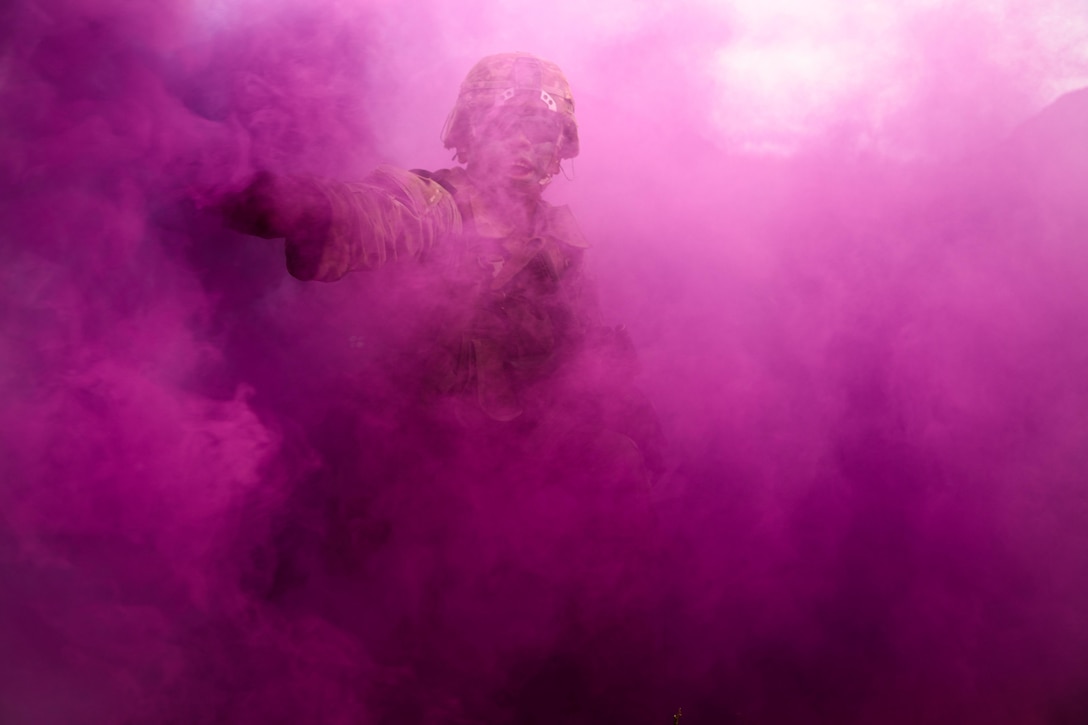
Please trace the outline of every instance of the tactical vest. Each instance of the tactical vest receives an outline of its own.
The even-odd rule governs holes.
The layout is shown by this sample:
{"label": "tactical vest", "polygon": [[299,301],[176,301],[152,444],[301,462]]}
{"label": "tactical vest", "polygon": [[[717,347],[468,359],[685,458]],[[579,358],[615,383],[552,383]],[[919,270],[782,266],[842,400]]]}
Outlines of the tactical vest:
{"label": "tactical vest", "polygon": [[531,233],[511,234],[492,218],[479,194],[462,168],[413,172],[438,183],[453,196],[462,219],[461,237],[447,241],[449,294],[466,303],[453,316],[441,340],[442,360],[437,364],[433,382],[438,391],[471,397],[488,418],[506,422],[523,415],[535,394],[559,374],[564,362],[570,361],[596,321],[596,308],[586,288],[582,266],[584,250],[588,247],[568,208],[538,202]]}

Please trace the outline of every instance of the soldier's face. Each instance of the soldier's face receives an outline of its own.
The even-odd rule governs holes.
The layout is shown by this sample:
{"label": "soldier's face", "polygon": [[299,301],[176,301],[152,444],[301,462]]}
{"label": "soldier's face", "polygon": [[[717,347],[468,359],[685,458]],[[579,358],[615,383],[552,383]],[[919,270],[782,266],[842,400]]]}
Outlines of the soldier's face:
{"label": "soldier's face", "polygon": [[520,191],[539,193],[545,183],[558,169],[558,148],[563,129],[561,116],[551,110],[525,106],[498,107],[484,117],[475,128],[474,141],[469,167],[471,173],[487,183],[511,186]]}

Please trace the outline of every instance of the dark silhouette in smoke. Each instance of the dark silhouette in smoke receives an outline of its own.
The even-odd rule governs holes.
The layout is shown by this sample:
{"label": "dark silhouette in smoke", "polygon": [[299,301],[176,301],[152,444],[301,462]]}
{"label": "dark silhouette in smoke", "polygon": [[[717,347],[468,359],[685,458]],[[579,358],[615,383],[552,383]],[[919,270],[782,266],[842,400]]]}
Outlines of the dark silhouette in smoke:
{"label": "dark silhouette in smoke", "polygon": [[[363,607],[369,591],[388,586],[401,593],[389,611],[379,607],[362,619],[321,608],[325,618],[356,634],[385,670],[402,669],[411,675],[371,696],[388,720],[481,717],[523,720],[570,695],[571,683],[544,683],[532,669],[554,656],[541,650],[542,635],[572,640],[565,670],[599,666],[591,641],[634,608],[635,587],[647,590],[646,542],[654,537],[644,493],[661,459],[660,434],[651,408],[632,385],[634,352],[622,328],[604,327],[582,265],[586,244],[566,207],[553,207],[540,198],[562,160],[578,154],[578,136],[569,86],[557,66],[522,52],[484,57],[468,74],[446,128],[445,141],[467,165],[434,173],[382,167],[357,183],[263,172],[218,205],[227,223],[241,232],[286,240],[287,269],[299,280],[337,281],[356,269],[387,277],[367,298],[368,314],[385,320],[381,335],[358,338],[381,349],[369,363],[359,362],[357,383],[342,388],[367,415],[337,415],[335,425],[349,431],[343,446],[323,450],[324,467],[298,493],[300,503],[337,511],[317,526],[316,555],[304,566],[291,521],[280,539],[270,597],[313,604],[351,592],[340,608]],[[516,664],[530,680],[504,707],[498,704],[508,668]],[[330,564],[338,577],[308,586]],[[478,610],[483,602],[493,607],[483,628]],[[368,581],[363,571],[381,567],[386,576]],[[561,569],[550,564],[557,554],[571,557]],[[629,694],[611,707],[630,709]]]}
{"label": "dark silhouette in smoke", "polygon": [[[583,148],[576,189],[606,318],[626,321],[669,441],[671,466],[649,491],[600,490],[620,456],[596,456],[601,437],[546,438],[535,431],[451,422],[441,397],[419,400],[415,315],[410,272],[356,272],[331,285],[298,282],[285,274],[276,243],[223,230],[211,207],[260,169],[282,178],[362,179],[384,159],[371,124],[403,70],[446,60],[392,45],[376,8],[271,6],[241,22],[226,13],[197,19],[186,5],[99,2],[11,2],[3,12],[0,276],[0,721],[13,723],[392,722],[666,722],[682,705],[684,722],[1080,723],[1087,716],[1088,660],[1084,466],[1086,450],[1085,125],[1085,90],[1065,95],[993,148],[966,157],[912,162],[848,154],[841,143],[784,159],[725,154],[704,141],[690,94],[631,51],[643,94],[618,99],[579,93]],[[655,97],[669,99],[669,118],[633,114]],[[593,412],[593,398],[573,396],[569,421]],[[951,119],[915,118],[921,138]],[[620,88],[625,65],[600,61]]]}

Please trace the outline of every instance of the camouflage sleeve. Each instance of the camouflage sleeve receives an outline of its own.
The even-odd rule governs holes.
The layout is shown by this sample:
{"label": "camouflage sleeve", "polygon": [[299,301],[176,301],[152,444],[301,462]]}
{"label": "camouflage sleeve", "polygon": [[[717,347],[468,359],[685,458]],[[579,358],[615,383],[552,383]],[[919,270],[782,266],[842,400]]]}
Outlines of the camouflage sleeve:
{"label": "camouflage sleeve", "polygon": [[303,234],[287,238],[287,267],[292,276],[303,280],[336,281],[351,271],[377,269],[388,262],[407,259],[422,260],[449,237],[461,233],[461,218],[452,195],[435,181],[406,170],[381,166],[362,181],[346,183],[322,179],[309,179],[315,191],[327,201],[330,214],[327,232],[313,238]]}

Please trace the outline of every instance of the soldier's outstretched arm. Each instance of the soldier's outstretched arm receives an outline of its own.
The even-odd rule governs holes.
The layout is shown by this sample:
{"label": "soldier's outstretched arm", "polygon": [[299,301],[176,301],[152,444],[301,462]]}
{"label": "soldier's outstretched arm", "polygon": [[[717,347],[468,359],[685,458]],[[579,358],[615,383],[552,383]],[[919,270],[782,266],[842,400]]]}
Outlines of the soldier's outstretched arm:
{"label": "soldier's outstretched arm", "polygon": [[378,268],[388,262],[407,259],[422,260],[446,239],[461,232],[461,218],[452,196],[439,183],[409,171],[382,165],[360,182],[341,182],[313,177],[277,175],[266,172],[258,173],[245,189],[224,201],[220,207],[228,226],[238,231],[266,238],[286,238],[287,271],[300,280],[335,281],[353,270]]}

